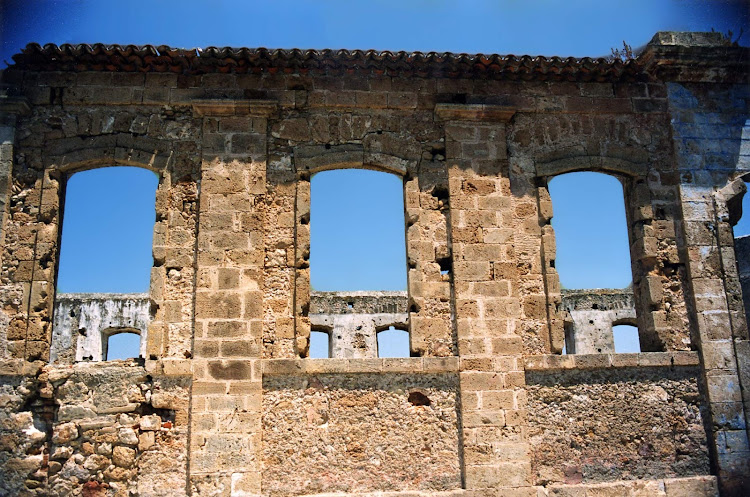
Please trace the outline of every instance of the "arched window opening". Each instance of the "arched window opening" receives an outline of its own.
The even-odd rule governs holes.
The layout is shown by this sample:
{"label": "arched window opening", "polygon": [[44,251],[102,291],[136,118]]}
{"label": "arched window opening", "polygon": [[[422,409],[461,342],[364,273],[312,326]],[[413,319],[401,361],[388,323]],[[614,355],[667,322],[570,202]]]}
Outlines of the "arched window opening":
{"label": "arched window opening", "polygon": [[[635,329],[636,344],[638,331],[635,326],[617,327],[617,338],[612,323],[626,316],[632,316],[635,325],[635,311],[632,293],[632,270],[623,185],[615,176],[592,172],[573,172],[554,177],[548,183],[554,214],[552,221],[556,240],[555,247],[547,262],[559,275],[562,291],[563,306],[568,309],[572,321],[565,325],[565,354],[609,353],[639,349],[626,330]],[[618,302],[616,308],[611,307],[612,298]],[[620,342],[619,348],[614,341]]]}
{"label": "arched window opening", "polygon": [[309,358],[317,359],[324,358],[331,358],[331,344],[330,333],[323,331],[311,331],[310,338]]}
{"label": "arched window opening", "polygon": [[395,328],[394,326],[390,326],[388,329],[377,332],[378,357],[383,358],[397,358],[410,357],[409,334],[407,331]]}
{"label": "arched window opening", "polygon": [[311,178],[310,253],[311,286],[315,291],[406,290],[406,259],[403,185],[401,178],[393,174],[363,169],[321,171]]}
{"label": "arched window opening", "polygon": [[103,359],[107,361],[127,359],[140,357],[141,337],[137,330],[106,330],[102,334],[102,339]]}
{"label": "arched window opening", "polygon": [[148,291],[152,264],[152,243],[155,218],[155,194],[158,183],[158,176],[149,170],[133,167],[108,167],[75,173],[68,179],[66,187],[61,244],[57,281],[58,292],[102,293],[135,293]]}
{"label": "arched window opening", "polygon": [[641,352],[637,326],[629,325],[630,324],[621,324],[617,325],[614,325],[612,329],[614,341],[614,349],[615,353],[637,353]]}
{"label": "arched window opening", "polygon": [[577,289],[608,288],[626,288],[632,283],[632,275],[623,189],[619,180],[611,175],[591,172],[575,172],[554,177],[548,183],[554,211],[552,225],[555,231],[557,254],[554,266],[559,274],[562,288]]}

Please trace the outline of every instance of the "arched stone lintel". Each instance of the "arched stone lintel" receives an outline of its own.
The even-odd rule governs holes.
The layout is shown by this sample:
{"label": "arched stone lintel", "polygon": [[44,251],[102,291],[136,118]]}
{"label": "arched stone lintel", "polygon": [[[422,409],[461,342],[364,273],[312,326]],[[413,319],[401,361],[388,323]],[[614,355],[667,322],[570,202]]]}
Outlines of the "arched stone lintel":
{"label": "arched stone lintel", "polygon": [[140,167],[160,174],[170,165],[173,159],[172,146],[171,142],[142,137],[134,137],[128,134],[113,134],[82,139],[78,138],[57,140],[50,142],[47,148],[48,154],[45,159],[45,167],[67,174],[101,167],[120,166],[127,166]]}
{"label": "arched stone lintel", "polygon": [[374,170],[394,174],[402,177],[406,175],[407,171],[416,167],[418,161],[399,157],[390,154],[366,151],[362,145],[356,144],[342,144],[344,145],[328,146],[320,145],[295,147],[294,152],[294,166],[297,174],[306,173],[310,175],[323,171],[338,169],[349,169],[353,168]]}
{"label": "arched stone lintel", "polygon": [[571,172],[587,171],[592,172],[598,172],[619,175],[627,177],[646,177],[648,169],[646,164],[633,162],[620,158],[596,156],[575,156],[544,162],[538,162],[536,165],[536,173],[538,177],[550,177]]}

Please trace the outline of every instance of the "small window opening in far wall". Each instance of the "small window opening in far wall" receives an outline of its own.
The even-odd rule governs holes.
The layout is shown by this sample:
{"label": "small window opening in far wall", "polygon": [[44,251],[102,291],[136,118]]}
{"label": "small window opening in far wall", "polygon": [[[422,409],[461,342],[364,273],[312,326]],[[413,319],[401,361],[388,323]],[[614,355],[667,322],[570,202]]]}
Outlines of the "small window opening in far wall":
{"label": "small window opening in far wall", "polygon": [[106,361],[138,358],[140,355],[141,335],[134,332],[126,331],[105,336],[104,349],[104,357]]}
{"label": "small window opening in far wall", "polygon": [[638,331],[638,328],[632,325],[615,325],[612,329],[613,332],[615,353],[641,353]]}
{"label": "small window opening in far wall", "polygon": [[409,334],[407,331],[395,328],[394,326],[390,326],[388,329],[378,332],[377,337],[378,353],[378,357],[383,358],[397,358],[410,357]]}
{"label": "small window opening in far wall", "polygon": [[323,331],[311,331],[310,337],[309,358],[317,359],[324,358],[331,358],[330,341],[330,334]]}

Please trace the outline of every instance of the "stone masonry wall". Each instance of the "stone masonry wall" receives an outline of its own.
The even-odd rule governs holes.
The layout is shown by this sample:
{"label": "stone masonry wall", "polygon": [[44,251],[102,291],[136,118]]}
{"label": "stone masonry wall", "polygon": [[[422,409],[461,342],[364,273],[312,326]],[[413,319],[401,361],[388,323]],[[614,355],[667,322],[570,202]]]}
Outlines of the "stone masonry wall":
{"label": "stone masonry wall", "polygon": [[457,380],[456,375],[413,375],[379,374],[341,375],[322,374],[311,376],[270,376],[264,380],[263,415],[264,450],[263,496],[281,496],[332,492],[353,493],[369,491],[441,491],[461,488],[461,479],[458,455]]}
{"label": "stone masonry wall", "polygon": [[[569,370],[528,372],[526,376],[529,396],[529,436],[532,448],[532,469],[536,484],[593,482],[701,475],[710,474],[707,442],[702,413],[706,410],[701,404],[698,386],[698,371],[693,368],[679,368],[671,370],[619,369],[577,371]],[[642,430],[641,426],[649,426],[650,430]]]}
{"label": "stone masonry wall", "polygon": [[378,358],[378,333],[392,326],[405,330],[408,326],[408,315],[407,311],[408,299],[407,292],[313,292],[311,296],[311,304],[309,316],[311,329],[329,334],[329,346],[331,358]]}
{"label": "stone masonry wall", "polygon": [[[29,46],[2,75],[0,102],[0,377],[0,493],[26,495],[250,497],[344,492],[361,496],[469,497],[583,495],[744,496],[749,488],[750,345],[731,232],[731,212],[748,169],[748,49],[732,46],[717,33],[659,33],[635,61],[477,55],[230,49],[183,50],[166,47]],[[50,362],[54,337],[74,336],[64,325],[52,323],[66,180],[78,170],[114,165],[149,168],[158,174],[146,350],[141,361],[86,363],[66,354],[66,364]],[[309,360],[309,335],[323,304],[309,289],[310,178],[316,171],[364,167],[394,174],[403,180],[408,294],[366,305],[358,298],[337,317],[374,309],[408,327],[412,358],[382,359],[369,356]],[[623,183],[633,276],[633,301],[643,354],[562,354],[566,315],[555,265],[554,211],[546,184],[554,175],[591,170],[614,175]]]}

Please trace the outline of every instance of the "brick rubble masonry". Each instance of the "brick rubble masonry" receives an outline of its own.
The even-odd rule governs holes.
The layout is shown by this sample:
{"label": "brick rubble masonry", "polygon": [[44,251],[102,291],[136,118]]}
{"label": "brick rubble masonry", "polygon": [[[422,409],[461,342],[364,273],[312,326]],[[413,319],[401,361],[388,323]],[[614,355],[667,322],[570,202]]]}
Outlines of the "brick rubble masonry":
{"label": "brick rubble masonry", "polygon": [[[140,496],[267,497],[284,495],[385,497],[742,496],[750,494],[750,345],[742,284],[747,268],[732,234],[750,175],[749,51],[714,33],[657,33],[636,59],[620,60],[376,52],[210,48],[191,50],[147,46],[29,45],[2,74],[0,90],[0,495],[112,497]],[[96,296],[55,294],[66,183],[75,172],[114,165],[146,168],[158,174],[151,277],[147,296]],[[399,176],[403,184],[407,287],[404,293],[316,294],[310,287],[310,179],[317,171],[363,167]],[[555,265],[556,247],[549,179],[572,171],[593,171],[616,176],[623,185],[633,281],[632,291],[563,292]],[[126,361],[104,361],[107,336],[124,330],[141,335],[141,357]],[[409,358],[377,358],[375,335],[389,325],[409,332]],[[641,354],[614,354],[610,326],[624,322],[638,326]],[[309,359],[310,331],[342,331],[329,359]]]}

